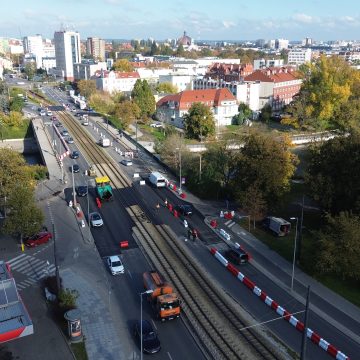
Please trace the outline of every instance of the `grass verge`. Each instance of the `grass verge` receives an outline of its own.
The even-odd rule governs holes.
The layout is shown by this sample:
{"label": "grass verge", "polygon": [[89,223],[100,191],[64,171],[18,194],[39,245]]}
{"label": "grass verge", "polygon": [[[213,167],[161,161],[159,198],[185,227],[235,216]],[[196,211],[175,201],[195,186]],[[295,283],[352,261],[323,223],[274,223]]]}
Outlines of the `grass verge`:
{"label": "grass verge", "polygon": [[80,342],[78,343],[73,343],[71,344],[71,348],[77,360],[88,360],[88,358],[85,346],[85,342]]}
{"label": "grass verge", "polygon": [[24,119],[23,122],[22,126],[18,127],[2,126],[0,128],[0,139],[6,140],[7,139],[20,139],[33,137],[33,131],[31,125],[31,123],[29,119]]}

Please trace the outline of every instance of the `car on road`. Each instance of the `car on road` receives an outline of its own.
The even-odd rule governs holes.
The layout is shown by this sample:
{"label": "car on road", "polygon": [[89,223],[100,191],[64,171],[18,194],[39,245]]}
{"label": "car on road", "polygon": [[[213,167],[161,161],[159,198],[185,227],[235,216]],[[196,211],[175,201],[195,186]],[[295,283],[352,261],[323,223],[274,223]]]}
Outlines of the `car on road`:
{"label": "car on road", "polygon": [[89,214],[90,223],[92,227],[99,227],[103,226],[103,221],[101,216],[98,212],[94,212]]}
{"label": "car on road", "polygon": [[49,232],[41,232],[37,234],[28,238],[25,238],[24,240],[24,244],[28,247],[35,247],[39,245],[47,243],[52,237],[52,234]]}
{"label": "car on road", "polygon": [[[151,323],[147,320],[142,320],[142,343],[143,349],[141,349],[144,353],[151,354],[158,353],[161,349],[161,344],[156,332],[153,327]],[[136,321],[134,328],[134,334],[140,345],[141,342],[141,321]]]}
{"label": "car on road", "polygon": [[72,159],[76,159],[79,158],[79,152],[74,150],[71,154],[70,156]]}
{"label": "car on road", "polygon": [[120,258],[118,255],[114,255],[112,256],[108,256],[107,259],[107,264],[112,275],[123,274],[124,272],[124,267]]}
{"label": "car on road", "polygon": [[69,136],[69,134],[67,130],[65,128],[62,132],[62,136]]}
{"label": "car on road", "polygon": [[63,125],[59,122],[56,122],[55,125],[56,127],[60,127]]}
{"label": "car on road", "polygon": [[75,164],[71,166],[72,171],[73,173],[77,173],[81,170],[80,169],[79,165]]}
{"label": "car on road", "polygon": [[73,144],[74,143],[74,139],[72,137],[68,137],[66,140],[68,144]]}
{"label": "car on road", "polygon": [[41,110],[40,112],[40,116],[45,116],[46,114],[45,110]]}
{"label": "car on road", "polygon": [[232,262],[239,265],[247,263],[249,260],[249,256],[245,251],[240,248],[233,248],[235,249],[230,249],[225,252],[225,257]]}
{"label": "car on road", "polygon": [[57,120],[56,116],[52,116],[51,119],[52,121],[56,121]]}
{"label": "car on road", "polygon": [[47,116],[53,116],[52,111],[48,110],[47,112]]}
{"label": "car on road", "polygon": [[132,160],[126,159],[122,159],[120,163],[123,165],[128,166],[132,166],[133,164]]}
{"label": "car on road", "polygon": [[88,119],[85,119],[82,123],[82,125],[87,126],[89,125]]}
{"label": "car on road", "polygon": [[158,123],[154,123],[150,124],[150,127],[157,128],[161,128],[162,126],[162,124]]}
{"label": "car on road", "polygon": [[193,211],[193,209],[192,205],[188,204],[182,204],[175,207],[175,209],[181,214],[185,216],[189,216],[192,215]]}
{"label": "car on road", "polygon": [[78,196],[83,197],[87,195],[88,191],[87,186],[81,185],[77,187],[76,191]]}

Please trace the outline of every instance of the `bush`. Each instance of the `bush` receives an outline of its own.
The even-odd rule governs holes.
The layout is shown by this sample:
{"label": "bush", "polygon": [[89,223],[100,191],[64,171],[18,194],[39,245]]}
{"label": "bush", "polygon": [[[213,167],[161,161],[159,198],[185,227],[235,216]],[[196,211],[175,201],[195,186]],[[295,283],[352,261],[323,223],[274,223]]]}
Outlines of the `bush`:
{"label": "bush", "polygon": [[60,309],[65,313],[66,311],[71,310],[76,308],[76,301],[79,296],[78,290],[74,290],[66,288],[61,290],[58,298],[59,304]]}

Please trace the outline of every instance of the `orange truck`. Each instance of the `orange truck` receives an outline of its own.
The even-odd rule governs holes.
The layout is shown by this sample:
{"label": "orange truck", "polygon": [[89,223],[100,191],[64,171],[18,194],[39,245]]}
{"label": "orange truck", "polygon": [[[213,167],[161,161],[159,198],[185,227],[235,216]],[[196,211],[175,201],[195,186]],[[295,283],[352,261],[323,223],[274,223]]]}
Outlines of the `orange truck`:
{"label": "orange truck", "polygon": [[166,282],[165,278],[157,271],[151,271],[143,273],[143,278],[144,286],[146,290],[152,290],[153,292],[149,294],[149,298],[156,313],[157,318],[162,321],[175,319],[180,316],[180,300],[177,295],[177,294],[173,292],[173,288],[170,284]]}

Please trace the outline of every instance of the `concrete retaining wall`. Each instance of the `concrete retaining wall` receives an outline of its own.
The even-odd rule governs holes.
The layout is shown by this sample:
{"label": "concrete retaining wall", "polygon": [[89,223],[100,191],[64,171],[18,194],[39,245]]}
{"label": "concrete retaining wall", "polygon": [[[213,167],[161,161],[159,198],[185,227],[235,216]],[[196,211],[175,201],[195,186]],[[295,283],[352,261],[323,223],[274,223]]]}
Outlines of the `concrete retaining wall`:
{"label": "concrete retaining wall", "polygon": [[33,153],[37,153],[40,151],[36,141],[35,138],[26,138],[24,139],[11,139],[0,141],[0,148],[8,148],[21,153],[25,153],[29,154]]}

